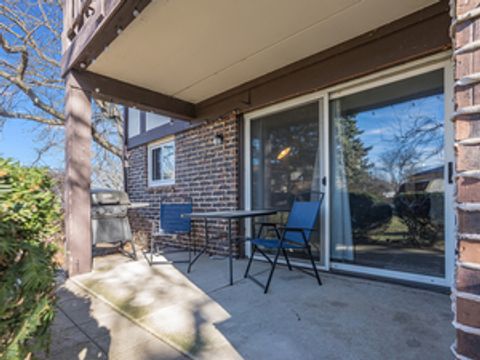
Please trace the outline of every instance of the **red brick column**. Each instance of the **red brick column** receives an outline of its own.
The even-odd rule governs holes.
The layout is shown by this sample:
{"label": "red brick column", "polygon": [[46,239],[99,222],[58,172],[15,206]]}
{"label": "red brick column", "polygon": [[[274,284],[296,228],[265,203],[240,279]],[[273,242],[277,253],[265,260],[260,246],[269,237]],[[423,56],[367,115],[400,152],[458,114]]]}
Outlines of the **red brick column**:
{"label": "red brick column", "polygon": [[66,88],[65,111],[66,120],[65,133],[65,178],[64,201],[65,216],[66,254],[69,276],[75,275],[91,271],[92,265],[92,244],[90,218],[90,190],[91,168],[91,147],[92,143],[91,122],[91,99],[89,94],[83,90],[77,74],[69,73],[66,78]]}
{"label": "red brick column", "polygon": [[455,124],[455,131],[457,206],[457,248],[455,282],[452,289],[453,309],[455,314],[454,325],[456,329],[456,341],[452,348],[453,352],[458,359],[480,359],[480,0],[457,0],[451,2],[452,10],[452,39],[454,44],[455,82],[454,98],[455,108],[454,118]]}

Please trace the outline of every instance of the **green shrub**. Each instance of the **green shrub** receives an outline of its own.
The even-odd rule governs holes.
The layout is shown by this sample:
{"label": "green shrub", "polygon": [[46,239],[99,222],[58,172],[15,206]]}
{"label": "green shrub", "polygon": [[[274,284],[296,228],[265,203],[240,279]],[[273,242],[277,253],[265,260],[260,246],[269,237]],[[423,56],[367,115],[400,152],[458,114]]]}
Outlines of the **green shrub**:
{"label": "green shrub", "polygon": [[390,205],[386,203],[378,201],[369,193],[363,193],[351,192],[349,195],[352,230],[356,238],[366,237],[369,231],[376,229],[389,223],[392,217],[392,209]]}
{"label": "green shrub", "polygon": [[48,349],[49,340],[48,327],[54,316],[54,304],[55,300],[54,285],[55,264],[53,259],[57,248],[53,240],[60,231],[61,217],[60,205],[54,190],[55,183],[45,169],[23,167],[16,163],[0,158],[0,359],[22,359],[34,352],[39,352]]}
{"label": "green shrub", "polygon": [[440,192],[412,192],[408,193],[400,193],[395,196],[394,200],[395,212],[408,229],[410,241],[416,245],[431,245],[440,238],[443,233],[444,201],[444,194]]}

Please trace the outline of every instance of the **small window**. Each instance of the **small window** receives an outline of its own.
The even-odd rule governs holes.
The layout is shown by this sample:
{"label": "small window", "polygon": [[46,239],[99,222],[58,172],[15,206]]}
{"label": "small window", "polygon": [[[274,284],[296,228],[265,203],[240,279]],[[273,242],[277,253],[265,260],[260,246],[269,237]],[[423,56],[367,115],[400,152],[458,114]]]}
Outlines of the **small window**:
{"label": "small window", "polygon": [[168,117],[152,113],[146,113],[146,131],[162,126],[169,123],[172,120]]}
{"label": "small window", "polygon": [[150,187],[155,186],[170,185],[175,183],[175,144],[173,139],[169,139],[158,143],[152,144],[148,146],[148,184]]}
{"label": "small window", "polygon": [[140,111],[136,109],[129,108],[128,111],[128,137],[131,138],[140,134]]}

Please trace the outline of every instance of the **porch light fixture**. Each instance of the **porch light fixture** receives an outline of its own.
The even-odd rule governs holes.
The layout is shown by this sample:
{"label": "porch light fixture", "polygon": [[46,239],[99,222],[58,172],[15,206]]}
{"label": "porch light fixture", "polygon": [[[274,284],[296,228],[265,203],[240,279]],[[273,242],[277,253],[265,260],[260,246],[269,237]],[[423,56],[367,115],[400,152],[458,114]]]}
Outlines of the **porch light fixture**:
{"label": "porch light fixture", "polygon": [[214,145],[218,146],[219,145],[223,144],[224,140],[224,138],[223,134],[217,133],[214,137],[213,141]]}
{"label": "porch light fixture", "polygon": [[141,13],[137,10],[139,9],[134,9],[132,13],[133,16],[136,17]]}
{"label": "porch light fixture", "polygon": [[117,35],[120,35],[122,33],[123,29],[120,27],[119,26],[116,30]]}
{"label": "porch light fixture", "polygon": [[80,64],[80,68],[83,69],[87,68],[86,67],[86,63],[85,62],[81,62]]}
{"label": "porch light fixture", "polygon": [[280,152],[277,156],[277,160],[281,160],[285,158],[287,156],[288,156],[291,151],[291,147],[287,147],[285,148],[281,151]]}

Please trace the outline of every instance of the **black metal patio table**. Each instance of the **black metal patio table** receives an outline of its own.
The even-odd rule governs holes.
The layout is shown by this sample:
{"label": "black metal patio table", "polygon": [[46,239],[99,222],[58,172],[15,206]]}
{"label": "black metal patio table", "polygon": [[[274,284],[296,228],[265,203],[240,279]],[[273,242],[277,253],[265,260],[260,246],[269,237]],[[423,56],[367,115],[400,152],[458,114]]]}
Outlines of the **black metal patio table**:
{"label": "black metal patio table", "polygon": [[182,215],[183,217],[187,217],[193,220],[198,219],[203,219],[205,228],[205,245],[189,264],[188,271],[189,273],[192,265],[197,261],[199,257],[207,251],[208,245],[208,219],[222,219],[228,221],[228,234],[229,256],[229,265],[230,285],[233,285],[233,266],[232,239],[231,226],[232,220],[251,218],[259,216],[264,216],[276,214],[278,210],[233,210],[231,211],[223,211],[201,212],[194,212]]}

